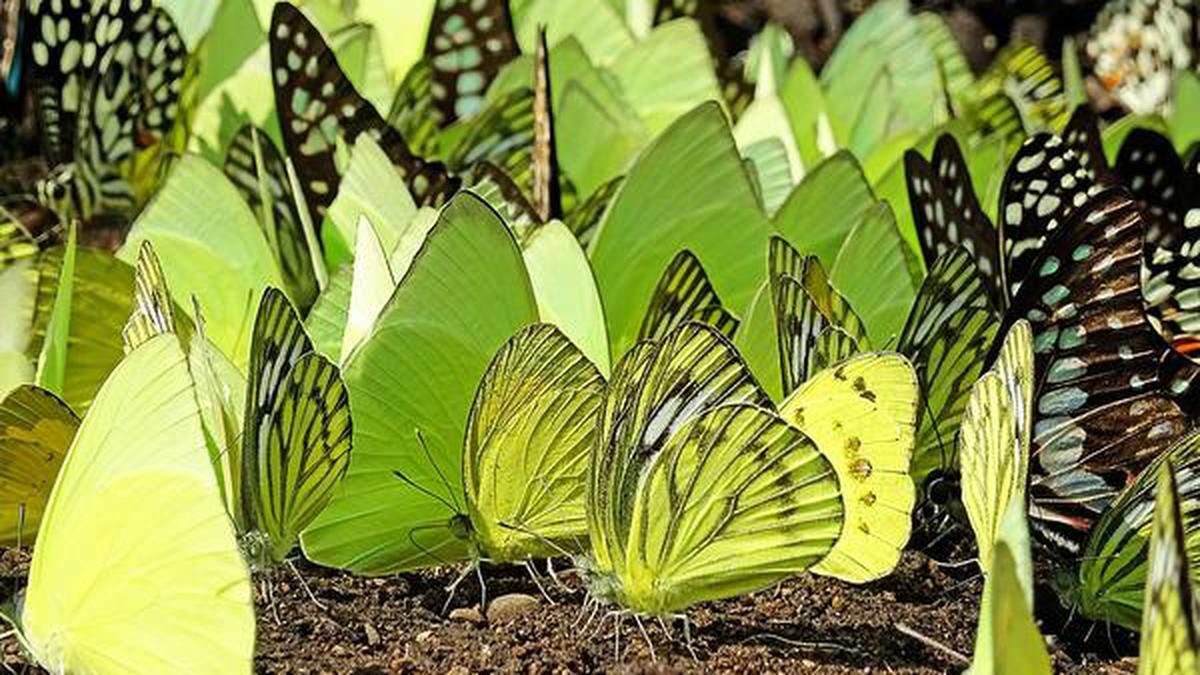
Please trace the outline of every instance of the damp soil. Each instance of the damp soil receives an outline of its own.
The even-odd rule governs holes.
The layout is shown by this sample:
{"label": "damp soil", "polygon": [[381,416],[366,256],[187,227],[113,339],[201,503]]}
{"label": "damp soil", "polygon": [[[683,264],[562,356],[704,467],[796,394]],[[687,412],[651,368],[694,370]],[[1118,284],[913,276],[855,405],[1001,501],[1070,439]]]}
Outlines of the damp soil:
{"label": "damp soil", "polygon": [[[607,673],[667,675],[690,673],[960,673],[972,649],[982,583],[978,578],[954,576],[922,554],[909,552],[891,577],[865,586],[852,586],[830,579],[808,575],[739,599],[705,604],[689,611],[690,650],[680,622],[643,621],[641,629],[632,617],[616,617],[601,609],[593,614],[577,573],[559,570],[556,581],[543,575],[539,586],[524,568],[484,568],[489,609],[479,611],[480,588],[473,575],[460,585],[445,612],[446,588],[460,573],[454,568],[380,578],[361,578],[299,561],[256,579],[259,612],[256,673],[367,675],[423,673]],[[1118,674],[1136,672],[1136,662],[1106,654],[1084,654],[1063,644],[1063,635],[1051,636],[1056,673]],[[23,587],[29,557],[11,549],[0,555],[0,582],[5,590]],[[26,663],[14,638],[0,641],[6,672],[34,675],[42,672]]]}

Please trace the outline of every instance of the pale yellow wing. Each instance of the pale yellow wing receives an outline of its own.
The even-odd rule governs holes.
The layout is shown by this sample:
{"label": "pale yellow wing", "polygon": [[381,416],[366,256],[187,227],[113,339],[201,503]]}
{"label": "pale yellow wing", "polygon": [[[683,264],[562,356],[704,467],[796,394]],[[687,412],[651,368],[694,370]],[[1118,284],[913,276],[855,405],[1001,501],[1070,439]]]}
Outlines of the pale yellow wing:
{"label": "pale yellow wing", "polygon": [[919,394],[915,372],[905,357],[892,353],[863,353],[813,376],[780,405],[780,415],[811,438],[837,471],[845,506],[846,523],[834,550],[812,570],[858,584],[884,576],[894,568],[909,538],[916,490],[908,471],[914,444],[915,413]]}
{"label": "pale yellow wing", "polygon": [[53,673],[101,675],[160,675],[164,673],[251,673],[253,660],[254,618],[248,571],[242,559],[210,465],[196,399],[185,356],[173,335],[154,337],[129,354],[105,381],[78,431],[54,487],[39,532],[21,619],[24,640],[39,662]]}

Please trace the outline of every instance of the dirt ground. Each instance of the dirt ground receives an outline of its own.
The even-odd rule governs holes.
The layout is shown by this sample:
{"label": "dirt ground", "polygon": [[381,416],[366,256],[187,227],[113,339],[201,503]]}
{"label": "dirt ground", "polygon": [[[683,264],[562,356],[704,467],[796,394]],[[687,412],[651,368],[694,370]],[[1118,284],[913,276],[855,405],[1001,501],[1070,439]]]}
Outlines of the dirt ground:
{"label": "dirt ground", "polygon": [[[558,572],[559,584],[543,578],[549,601],[522,568],[484,568],[489,602],[488,612],[478,611],[479,589],[473,576],[458,589],[446,614],[441,611],[447,597],[445,588],[459,573],[455,568],[369,580],[299,562],[294,573],[287,565],[258,581],[259,607],[257,673],[364,675],[427,673],[607,673],[659,675],[694,673],[930,673],[961,672],[973,646],[981,582],[977,577],[955,578],[923,555],[909,552],[893,576],[859,588],[810,574],[748,597],[704,605],[690,611],[692,657],[678,621],[665,630],[655,621],[644,622],[645,638],[631,617],[623,617],[618,635],[615,617],[585,608],[581,581],[572,571]],[[1052,636],[1056,673],[1135,673],[1135,662],[1110,655],[1091,655]],[[29,557],[11,549],[0,556],[0,586],[6,594],[23,586]],[[27,665],[14,638],[0,641],[6,672],[31,675],[43,672]],[[1086,630],[1076,621],[1074,634]]]}

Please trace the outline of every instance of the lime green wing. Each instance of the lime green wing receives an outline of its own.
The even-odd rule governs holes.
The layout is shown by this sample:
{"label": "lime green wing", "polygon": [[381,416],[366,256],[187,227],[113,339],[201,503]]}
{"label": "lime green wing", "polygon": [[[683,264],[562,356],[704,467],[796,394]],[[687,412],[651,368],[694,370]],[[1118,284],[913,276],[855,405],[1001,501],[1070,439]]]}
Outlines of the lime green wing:
{"label": "lime green wing", "polygon": [[828,326],[817,337],[811,353],[809,371],[813,373],[819,372],[848,359],[860,352],[859,343],[848,333],[837,326]]}
{"label": "lime green wing", "polygon": [[684,323],[660,342],[639,342],[618,362],[606,393],[599,422],[598,437],[590,466],[587,510],[594,562],[601,574],[611,574],[624,558],[629,536],[630,516],[645,468],[676,431],[693,418],[716,406],[729,403],[747,403],[764,408],[771,404],[730,342],[713,328],[699,323]]}
{"label": "lime green wing", "polygon": [[[282,292],[269,287],[264,293],[256,319],[252,344],[242,452],[242,481],[243,533],[249,536],[248,547],[252,561],[264,554],[269,561],[281,561],[295,545],[300,532],[315,519],[331,498],[332,491],[347,469],[350,456],[352,431],[348,395],[338,368],[323,356],[314,352],[293,305]],[[265,537],[265,542],[254,542],[255,535]],[[263,546],[262,552],[253,550],[258,543]]]}
{"label": "lime green wing", "polygon": [[976,538],[979,564],[986,574],[989,570],[1002,519],[1010,503],[1023,503],[1029,463],[1033,365],[1032,336],[1028,322],[1015,323],[1006,338],[996,365],[975,384],[962,421],[959,436],[959,448],[962,479],[962,500]]}
{"label": "lime green wing", "polygon": [[813,375],[816,358],[817,342],[821,334],[831,327],[827,318],[819,309],[815,301],[796,278],[785,275],[777,277],[771,287],[773,295],[776,331],[783,397],[788,396]]}
{"label": "lime green wing", "polygon": [[986,583],[981,609],[978,642],[970,672],[974,675],[1048,675],[1052,674],[1050,658],[1020,580],[1015,555],[1007,541],[999,541],[995,547],[990,567],[992,571]]}
{"label": "lime green wing", "polygon": [[137,262],[135,266],[134,285],[135,307],[122,330],[126,354],[130,352],[153,337],[166,333],[175,333],[175,321],[171,298],[158,256],[149,240],[145,240],[140,244]]}
{"label": "lime green wing", "polygon": [[710,325],[726,337],[731,339],[739,324],[738,320],[723,306],[702,265],[693,253],[685,249],[677,254],[666,268],[655,289],[639,331],[639,340],[660,340],[684,322],[694,321]]}
{"label": "lime green wing", "polygon": [[915,372],[904,356],[888,353],[863,353],[810,379],[780,404],[780,415],[810,438],[835,467],[840,483],[845,509],[846,524],[834,549],[813,571],[858,584],[889,574],[897,563],[910,535],[915,492],[909,469],[914,440],[914,426],[918,392]]}
{"label": "lime green wing", "polygon": [[79,420],[66,404],[51,392],[33,385],[22,385],[10,392],[0,404],[0,543],[6,546],[18,546],[33,542],[47,499],[64,457],[79,425]]}
{"label": "lime green wing", "polygon": [[919,290],[897,344],[897,349],[912,361],[921,386],[922,398],[918,411],[917,434],[912,469],[914,479],[920,488],[932,471],[955,468],[954,443],[973,385],[981,374],[998,325],[985,288],[970,254],[961,246],[937,259]]}
{"label": "lime green wing", "polygon": [[1141,640],[1138,672],[1145,675],[1189,675],[1200,670],[1200,606],[1197,602],[1183,523],[1184,518],[1174,472],[1169,462],[1160,467],[1149,553],[1150,561],[1141,626]]}
{"label": "lime green wing", "polygon": [[1200,432],[1193,432],[1180,440],[1142,471],[1133,483],[1125,488],[1097,521],[1089,535],[1074,582],[1076,588],[1067,588],[1068,599],[1076,602],[1082,614],[1093,619],[1113,622],[1136,631],[1141,626],[1150,557],[1148,549],[1152,536],[1155,498],[1158,492],[1158,477],[1165,464],[1174,468],[1185,532],[1184,537],[1192,579],[1200,579]]}
{"label": "lime green wing", "polygon": [[647,614],[672,614],[696,603],[758,590],[810,568],[828,553],[841,532],[843,522],[836,473],[810,439],[769,411],[749,404],[725,404],[690,419],[671,435],[662,451],[653,458],[631,504],[624,562],[619,566],[617,599],[627,608]]}
{"label": "lime green wing", "polygon": [[245,377],[220,349],[209,340],[205,331],[205,320],[198,301],[193,297],[193,313],[196,331],[189,345],[189,364],[193,377],[210,456],[228,512],[236,523],[242,514],[241,486],[242,456],[242,435],[247,385]]}
{"label": "lime green wing", "polygon": [[843,329],[862,345],[868,345],[869,341],[865,325],[848,301],[833,286],[818,258],[810,255],[805,261],[799,281],[828,322]]}
{"label": "lime green wing", "polygon": [[147,675],[169,672],[208,673],[251,673],[253,663],[254,617],[249,574],[241,556],[210,465],[187,361],[174,336],[159,336],[126,356],[104,383],[79,428],[53,488],[40,528],[21,617],[23,640],[40,664],[52,672]]}
{"label": "lime green wing", "polygon": [[595,366],[553,325],[537,324],[515,334],[496,355],[478,388],[468,421],[463,457],[463,475],[468,509],[477,545],[484,558],[497,562],[560,555],[565,551],[577,552],[587,533],[584,504],[588,455],[594,439],[604,383]]}
{"label": "lime green wing", "polygon": [[322,564],[350,569],[362,574],[381,574],[462,560],[472,554],[458,526],[465,513],[461,467],[466,423],[477,387],[493,356],[514,333],[539,319],[536,299],[518,246],[500,216],[477,196],[464,190],[453,197],[441,212],[368,336],[344,367],[354,416],[354,450],[345,479],[327,508],[301,536],[305,554]]}

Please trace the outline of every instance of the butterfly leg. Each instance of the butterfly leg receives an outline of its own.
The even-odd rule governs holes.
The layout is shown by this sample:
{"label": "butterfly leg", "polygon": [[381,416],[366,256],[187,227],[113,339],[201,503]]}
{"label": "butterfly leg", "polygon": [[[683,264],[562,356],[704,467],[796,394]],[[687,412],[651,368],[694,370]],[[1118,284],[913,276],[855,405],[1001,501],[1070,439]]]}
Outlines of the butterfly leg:
{"label": "butterfly leg", "polygon": [[540,579],[535,567],[532,562],[527,560],[524,565],[531,579],[535,585],[549,604],[553,605],[557,604],[553,598],[548,594]]}
{"label": "butterfly leg", "polygon": [[677,616],[681,620],[683,627],[684,639],[684,643],[690,655],[694,662],[699,663],[699,659],[694,649],[691,631],[690,620],[686,614],[681,614]]}
{"label": "butterfly leg", "polygon": [[652,661],[657,661],[656,653],[652,642],[649,635],[644,626],[639,615],[633,613],[633,618],[635,623],[647,645],[650,655]]}
{"label": "butterfly leg", "polygon": [[455,580],[444,588],[448,594],[442,609],[442,615],[446,614],[456,592],[457,588],[473,570],[475,563],[471,563],[468,567],[464,568]]}
{"label": "butterfly leg", "polygon": [[291,559],[285,560],[285,562],[296,578],[310,600],[313,604],[323,611],[327,609],[325,605],[317,599],[315,595]]}

